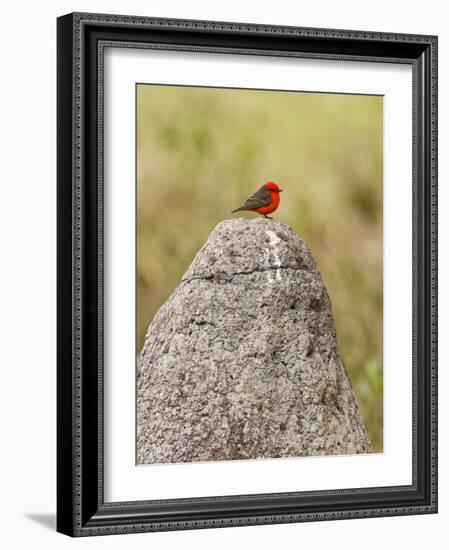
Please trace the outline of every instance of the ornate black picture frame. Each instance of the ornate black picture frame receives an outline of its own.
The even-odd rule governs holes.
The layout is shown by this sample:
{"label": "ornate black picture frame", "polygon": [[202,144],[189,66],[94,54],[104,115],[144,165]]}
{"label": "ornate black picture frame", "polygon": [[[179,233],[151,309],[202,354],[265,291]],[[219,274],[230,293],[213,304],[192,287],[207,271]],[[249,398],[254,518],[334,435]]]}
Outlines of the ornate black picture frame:
{"label": "ornate black picture frame", "polygon": [[[431,36],[304,28],[75,13],[60,17],[57,22],[58,34],[58,263],[58,459],[57,530],[70,536],[82,536],[168,530],[205,528],[426,513],[437,512],[437,37]],[[103,290],[103,235],[102,114],[103,52],[105,43],[125,47],[143,47],[262,56],[297,56],[310,58],[410,64],[413,72],[413,267],[413,360],[413,484],[405,486],[220,497],[190,498],[156,501],[122,502],[105,502],[103,491],[103,345],[102,337]]]}

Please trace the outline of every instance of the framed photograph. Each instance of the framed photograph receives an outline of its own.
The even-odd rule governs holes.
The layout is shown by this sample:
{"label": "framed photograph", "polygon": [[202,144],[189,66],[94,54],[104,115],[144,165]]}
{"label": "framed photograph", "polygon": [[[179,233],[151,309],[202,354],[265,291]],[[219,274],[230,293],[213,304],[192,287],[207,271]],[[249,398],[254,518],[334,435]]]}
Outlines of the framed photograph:
{"label": "framed photograph", "polygon": [[431,36],[77,13],[58,18],[58,532],[79,536],[429,513],[437,512],[437,37]]}

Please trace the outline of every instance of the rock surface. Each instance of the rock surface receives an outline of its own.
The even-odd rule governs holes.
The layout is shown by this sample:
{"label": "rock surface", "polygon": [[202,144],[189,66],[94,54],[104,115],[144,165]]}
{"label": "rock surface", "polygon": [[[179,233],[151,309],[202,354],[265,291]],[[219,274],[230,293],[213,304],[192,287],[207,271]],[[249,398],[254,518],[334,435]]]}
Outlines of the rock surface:
{"label": "rock surface", "polygon": [[338,352],[330,299],[309,249],[292,229],[276,220],[239,218],[222,222],[214,229],[171,296],[159,310],[149,327],[143,349],[138,359],[137,400],[137,461],[141,464],[308,456],[313,455],[371,453],[371,446],[344,366]]}

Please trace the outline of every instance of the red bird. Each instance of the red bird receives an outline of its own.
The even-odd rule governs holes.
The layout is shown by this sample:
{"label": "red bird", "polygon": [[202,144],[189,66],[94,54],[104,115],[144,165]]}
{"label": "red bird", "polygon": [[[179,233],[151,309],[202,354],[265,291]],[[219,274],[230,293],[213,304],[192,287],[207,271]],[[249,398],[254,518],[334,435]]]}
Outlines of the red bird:
{"label": "red bird", "polygon": [[255,193],[251,197],[247,199],[244,205],[231,212],[232,213],[240,211],[252,211],[261,214],[266,218],[271,219],[267,214],[274,212],[278,208],[280,201],[279,193],[283,190],[274,182],[267,182]]}

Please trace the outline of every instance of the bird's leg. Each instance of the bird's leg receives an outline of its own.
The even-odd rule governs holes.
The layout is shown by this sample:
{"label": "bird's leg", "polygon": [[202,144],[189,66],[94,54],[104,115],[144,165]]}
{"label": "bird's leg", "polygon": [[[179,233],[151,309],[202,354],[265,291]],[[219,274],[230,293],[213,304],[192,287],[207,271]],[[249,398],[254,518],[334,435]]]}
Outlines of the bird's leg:
{"label": "bird's leg", "polygon": [[267,219],[273,219],[273,218],[266,215],[263,216]]}

